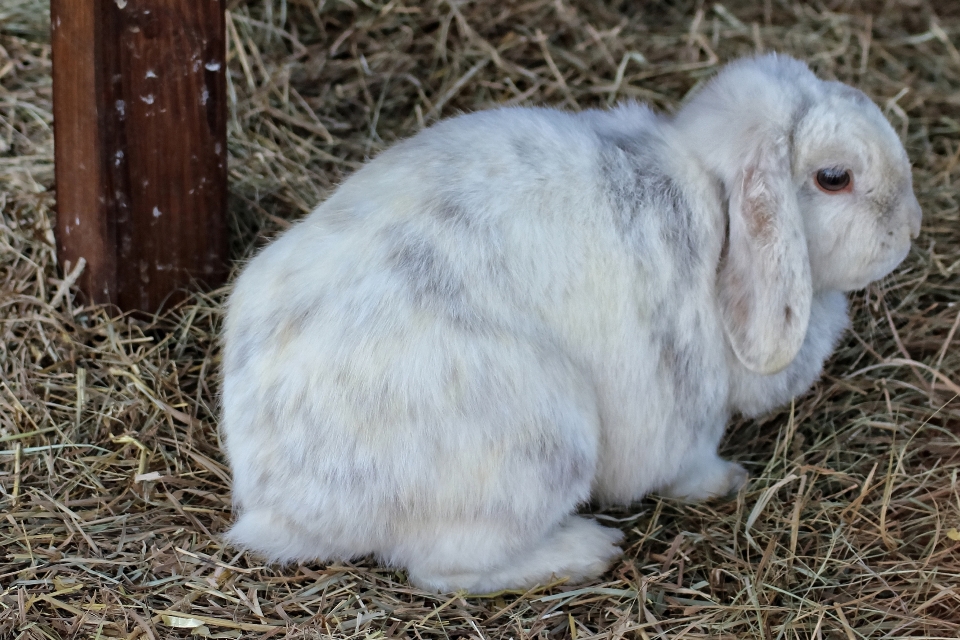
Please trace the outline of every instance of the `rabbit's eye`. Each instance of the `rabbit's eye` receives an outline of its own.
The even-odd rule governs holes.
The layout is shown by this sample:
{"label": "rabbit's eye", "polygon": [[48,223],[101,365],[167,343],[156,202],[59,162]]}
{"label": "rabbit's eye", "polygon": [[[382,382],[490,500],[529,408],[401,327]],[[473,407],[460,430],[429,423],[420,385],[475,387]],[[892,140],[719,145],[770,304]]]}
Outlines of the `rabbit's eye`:
{"label": "rabbit's eye", "polygon": [[829,193],[847,192],[852,190],[852,176],[850,170],[834,167],[819,170],[816,175],[816,185],[823,191]]}

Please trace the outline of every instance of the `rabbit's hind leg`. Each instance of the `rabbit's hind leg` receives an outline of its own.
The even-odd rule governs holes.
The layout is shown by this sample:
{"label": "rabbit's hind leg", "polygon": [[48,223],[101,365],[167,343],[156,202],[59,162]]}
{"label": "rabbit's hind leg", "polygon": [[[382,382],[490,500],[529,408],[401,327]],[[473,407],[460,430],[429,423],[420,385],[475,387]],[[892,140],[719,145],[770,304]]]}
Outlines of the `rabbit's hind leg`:
{"label": "rabbit's hind leg", "polygon": [[246,550],[273,562],[283,563],[311,560],[323,560],[346,559],[357,554],[345,553],[341,550],[334,550],[297,524],[268,508],[255,508],[243,511],[238,520],[224,536],[226,541],[237,548]]}
{"label": "rabbit's hind leg", "polygon": [[466,591],[473,594],[489,593],[505,589],[525,589],[560,578],[569,578],[572,583],[597,577],[605,571],[613,558],[622,551],[617,545],[623,535],[621,531],[601,526],[596,521],[570,514],[542,537],[530,540],[528,544],[516,548],[515,541],[503,537],[507,533],[500,528],[477,525],[471,535],[455,534],[455,540],[441,539],[420,557],[407,559],[410,582],[422,588],[436,592]]}
{"label": "rabbit's hind leg", "polygon": [[479,371],[482,375],[465,377],[477,394],[465,404],[475,410],[468,420],[446,424],[446,433],[485,434],[475,446],[460,449],[460,456],[447,452],[443,464],[433,465],[435,481],[428,490],[433,508],[412,508],[394,538],[395,544],[384,556],[389,563],[407,568],[411,582],[428,590],[448,592],[462,589],[472,593],[525,588],[550,582],[553,576],[582,580],[601,574],[619,550],[615,545],[622,534],[574,514],[577,507],[588,499],[595,474],[599,433],[598,412],[589,386],[561,354],[519,343],[504,361],[517,364]]}

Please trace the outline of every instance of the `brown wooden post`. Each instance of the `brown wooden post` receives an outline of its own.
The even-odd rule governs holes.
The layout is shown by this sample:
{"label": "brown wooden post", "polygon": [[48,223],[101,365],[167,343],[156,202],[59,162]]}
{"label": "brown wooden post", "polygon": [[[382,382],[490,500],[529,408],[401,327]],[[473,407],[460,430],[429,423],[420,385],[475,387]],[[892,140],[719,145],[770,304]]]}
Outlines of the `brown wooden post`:
{"label": "brown wooden post", "polygon": [[82,256],[87,262],[79,284],[91,302],[116,304],[123,310],[156,311],[171,294],[196,282],[209,287],[221,284],[226,274],[226,109],[224,0],[51,0],[58,255],[65,271],[74,267]]}

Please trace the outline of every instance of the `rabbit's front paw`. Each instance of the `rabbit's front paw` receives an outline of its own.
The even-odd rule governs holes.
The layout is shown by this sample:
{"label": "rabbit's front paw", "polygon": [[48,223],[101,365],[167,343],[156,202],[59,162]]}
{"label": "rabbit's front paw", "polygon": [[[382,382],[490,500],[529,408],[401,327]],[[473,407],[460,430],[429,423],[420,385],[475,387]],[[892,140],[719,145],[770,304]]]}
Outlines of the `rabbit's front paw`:
{"label": "rabbit's front paw", "polygon": [[693,464],[689,464],[679,478],[659,493],[665,496],[693,502],[736,494],[746,483],[749,477],[748,473],[741,465],[724,460],[714,454],[711,458],[698,460]]}

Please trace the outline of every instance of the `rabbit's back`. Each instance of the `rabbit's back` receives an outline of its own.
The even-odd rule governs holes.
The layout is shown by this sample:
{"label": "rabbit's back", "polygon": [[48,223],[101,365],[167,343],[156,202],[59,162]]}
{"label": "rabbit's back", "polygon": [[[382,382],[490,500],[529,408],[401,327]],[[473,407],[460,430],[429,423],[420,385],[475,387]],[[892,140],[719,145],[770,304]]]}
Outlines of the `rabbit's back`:
{"label": "rabbit's back", "polygon": [[[434,322],[486,333],[497,330],[580,344],[589,332],[600,338],[640,301],[645,307],[703,277],[689,270],[709,271],[720,249],[710,235],[714,223],[689,219],[704,213],[691,211],[677,182],[659,160],[662,132],[647,109],[637,107],[630,112],[631,136],[606,112],[575,115],[546,109],[507,109],[473,114],[441,123],[390,149],[348,179],[324,204],[254,258],[238,280],[228,308],[225,366],[228,375],[255,352],[268,364],[284,360],[252,345],[271,336],[287,341],[295,335],[313,343],[377,340],[390,327],[405,331]],[[314,323],[309,333],[301,326],[307,318]],[[413,317],[399,317],[402,308]]]}

